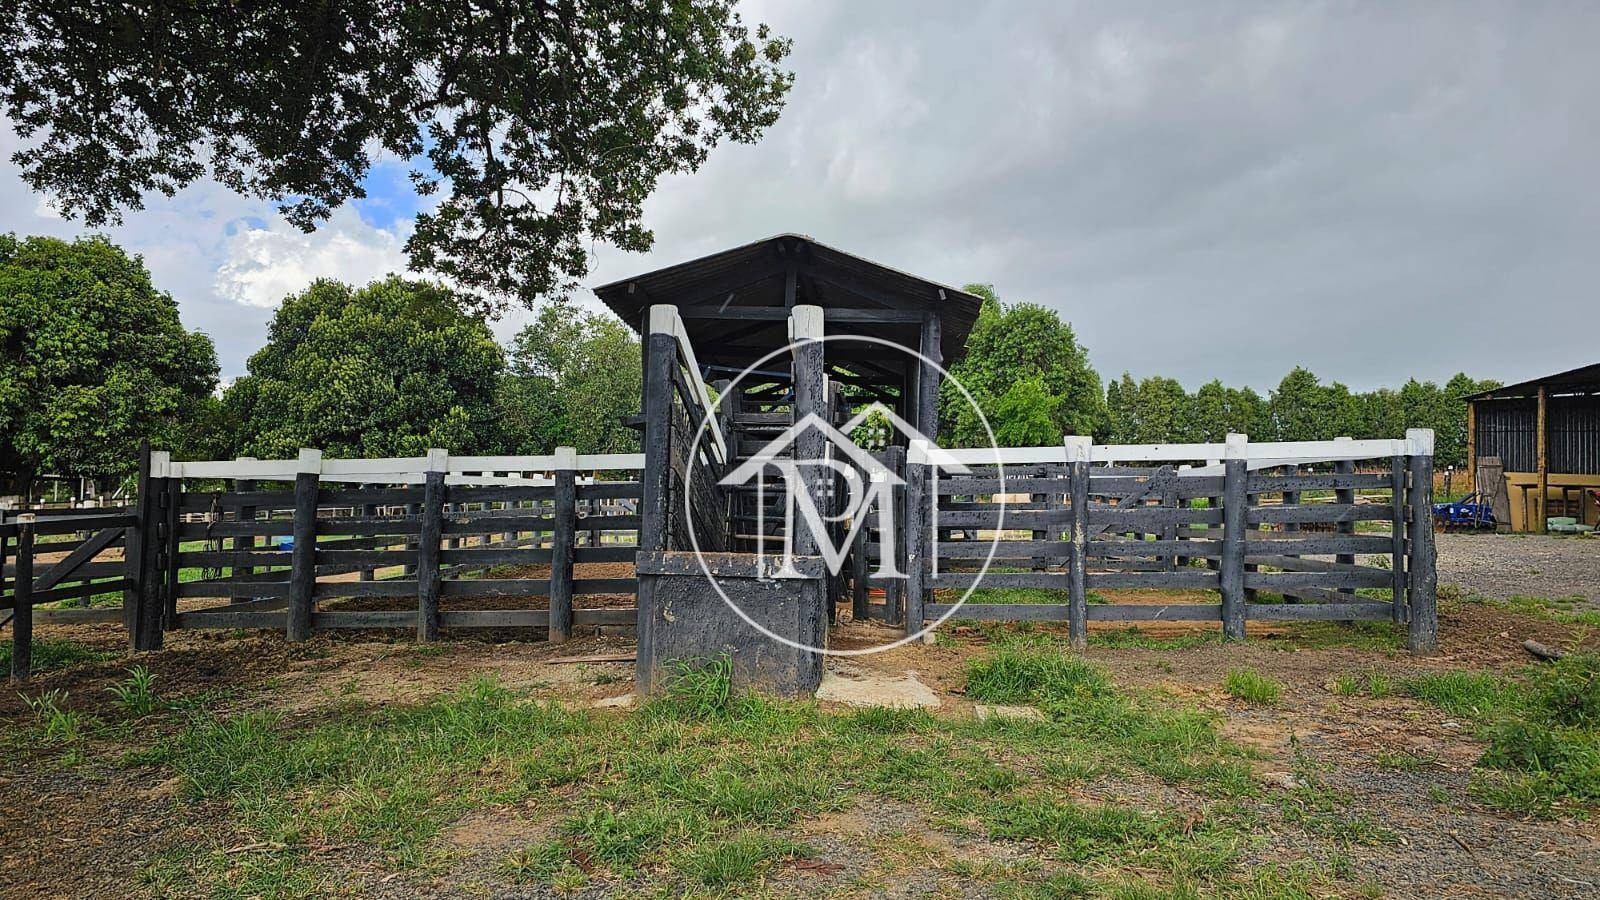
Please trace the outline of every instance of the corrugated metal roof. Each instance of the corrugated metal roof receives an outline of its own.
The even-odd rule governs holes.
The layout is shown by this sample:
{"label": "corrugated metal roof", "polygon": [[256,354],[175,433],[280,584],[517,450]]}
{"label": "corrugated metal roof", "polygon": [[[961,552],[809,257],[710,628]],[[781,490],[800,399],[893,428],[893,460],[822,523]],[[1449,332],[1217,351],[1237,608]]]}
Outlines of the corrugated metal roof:
{"label": "corrugated metal roof", "polygon": [[1563,391],[1600,393],[1600,362],[1554,374],[1469,395],[1463,399],[1470,400],[1529,396],[1535,394],[1540,387],[1546,388],[1547,392]]}

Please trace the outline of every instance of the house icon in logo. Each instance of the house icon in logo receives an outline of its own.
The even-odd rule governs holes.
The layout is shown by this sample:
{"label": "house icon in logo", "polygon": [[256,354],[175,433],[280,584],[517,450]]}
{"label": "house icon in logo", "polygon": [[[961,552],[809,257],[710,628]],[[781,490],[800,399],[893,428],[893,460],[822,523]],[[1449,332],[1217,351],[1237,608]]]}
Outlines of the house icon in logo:
{"label": "house icon in logo", "polygon": [[[757,556],[765,556],[765,509],[769,478],[775,473],[781,477],[784,503],[783,562],[775,574],[776,578],[799,577],[793,565],[796,513],[811,533],[830,573],[839,575],[854,539],[866,522],[866,513],[876,505],[878,541],[886,546],[896,540],[893,488],[906,484],[903,478],[848,437],[858,427],[876,415],[886,419],[895,430],[924,450],[925,463],[957,475],[970,471],[884,404],[874,401],[838,428],[812,412],[791,425],[718,481],[725,486],[756,484],[757,493]],[[831,514],[818,509],[815,492],[807,488],[818,480],[830,489],[838,478],[845,486],[844,502]],[[823,435],[823,456],[815,459],[797,458],[794,442],[810,428]],[[903,578],[892,553],[882,553],[875,578]],[[834,545],[829,526],[848,521],[841,545]]]}

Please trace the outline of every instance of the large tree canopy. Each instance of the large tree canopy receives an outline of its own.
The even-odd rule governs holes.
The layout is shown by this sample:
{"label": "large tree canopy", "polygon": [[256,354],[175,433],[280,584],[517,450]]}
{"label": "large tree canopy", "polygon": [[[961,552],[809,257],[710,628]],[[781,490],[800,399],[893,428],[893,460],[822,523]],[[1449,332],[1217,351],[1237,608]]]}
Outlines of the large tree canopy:
{"label": "large tree canopy", "polygon": [[54,0],[23,0],[0,21],[0,101],[28,146],[14,156],[27,181],[66,213],[104,224],[154,190],[169,194],[207,174],[242,194],[278,202],[289,220],[308,231],[347,199],[363,197],[362,182],[377,150],[414,161],[413,180],[423,194],[445,191],[438,207],[421,215],[407,247],[413,264],[483,294],[475,302],[492,311],[512,297],[526,303],[566,288],[587,272],[586,245],[596,239],[630,250],[648,250],[653,236],[640,225],[641,205],[663,174],[694,171],[721,140],[752,142],[776,119],[793,78],[780,67],[790,45],[759,26],[752,35],[728,0],[643,0],[455,3],[442,0],[353,0],[313,3],[290,0],[222,0],[59,3]]}
{"label": "large tree canopy", "polygon": [[516,453],[545,453],[557,446],[571,446],[583,453],[632,452],[638,448],[638,433],[622,423],[624,418],[639,413],[642,385],[640,345],[626,326],[613,317],[591,313],[569,303],[546,305],[535,320],[514,337],[510,355],[510,370],[502,385],[501,405],[507,450]]}
{"label": "large tree canopy", "polygon": [[183,329],[174,298],[156,290],[142,261],[99,237],[68,243],[55,238],[0,235],[0,436],[0,469],[26,480],[41,473],[107,478],[125,474],[136,464],[138,442],[145,437],[160,445],[171,445],[185,420],[215,389],[218,366],[211,339]]}
{"label": "large tree canopy", "polygon": [[225,405],[237,431],[239,453],[264,458],[285,458],[301,447],[319,448],[335,457],[419,456],[432,446],[462,453],[494,449],[498,444],[495,390],[504,365],[504,353],[483,321],[462,313],[448,288],[394,277],[359,288],[324,279],[285,301],[269,327],[267,345],[248,360],[248,374],[234,382],[225,394]]}
{"label": "large tree canopy", "polygon": [[[1037,378],[1037,384],[1024,388],[1006,404],[1009,410],[1027,409],[1030,424],[1013,429],[1013,437],[1038,432],[1041,415],[1053,424],[1056,442],[1065,434],[1094,434],[1103,416],[1101,383],[1071,327],[1054,311],[1032,303],[1002,304],[989,285],[974,284],[963,289],[984,298],[983,309],[968,338],[965,358],[950,368],[951,377],[962,384],[982,408],[995,430],[1001,427],[994,420],[1000,400],[1020,384]],[[941,442],[949,446],[987,446],[989,438],[965,397],[948,380],[941,391],[940,410]]]}

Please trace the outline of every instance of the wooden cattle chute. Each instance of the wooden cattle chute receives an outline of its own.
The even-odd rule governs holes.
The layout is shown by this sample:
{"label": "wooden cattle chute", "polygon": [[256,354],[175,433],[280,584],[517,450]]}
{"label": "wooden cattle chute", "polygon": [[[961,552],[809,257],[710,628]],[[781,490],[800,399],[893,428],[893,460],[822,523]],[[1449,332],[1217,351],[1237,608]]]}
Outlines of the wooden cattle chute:
{"label": "wooden cattle chute", "polygon": [[[883,608],[867,603],[872,571],[886,548],[863,538],[858,544],[854,604],[858,616],[880,616],[913,632],[949,613],[960,619],[1066,622],[1076,643],[1084,643],[1087,621],[1219,621],[1227,638],[1243,638],[1246,620],[1382,620],[1409,624],[1408,644],[1415,653],[1433,650],[1438,630],[1431,514],[1432,432],[1418,429],[1400,441],[1350,441],[1250,444],[1241,434],[1217,445],[1091,446],[1088,440],[1068,438],[1060,448],[984,450],[946,450],[942,458],[966,464],[970,473],[950,475],[931,462],[925,445],[886,455],[905,479],[900,515],[922,527],[908,528],[895,552],[908,577],[899,592],[888,584]],[[932,590],[974,587],[1059,589],[1067,602],[1056,604],[999,604],[931,602]],[[1089,604],[1088,596],[1097,589],[1217,590],[1220,603]],[[1376,461],[1376,471],[1356,472],[1356,460]],[[1282,595],[1283,602],[1259,602],[1268,593]],[[993,552],[989,571],[979,571]],[[1179,463],[1222,460],[1196,466]]]}

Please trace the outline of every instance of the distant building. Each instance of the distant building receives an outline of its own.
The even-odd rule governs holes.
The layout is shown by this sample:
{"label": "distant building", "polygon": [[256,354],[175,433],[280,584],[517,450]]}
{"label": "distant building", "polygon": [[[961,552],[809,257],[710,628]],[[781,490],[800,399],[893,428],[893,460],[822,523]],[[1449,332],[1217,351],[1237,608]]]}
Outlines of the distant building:
{"label": "distant building", "polygon": [[1595,492],[1600,490],[1600,362],[1545,377],[1482,392],[1468,396],[1468,460],[1472,484],[1478,484],[1478,470],[1497,459],[1504,470],[1511,530],[1517,531],[1544,531],[1550,517],[1570,517],[1579,523],[1596,524],[1600,519]]}

